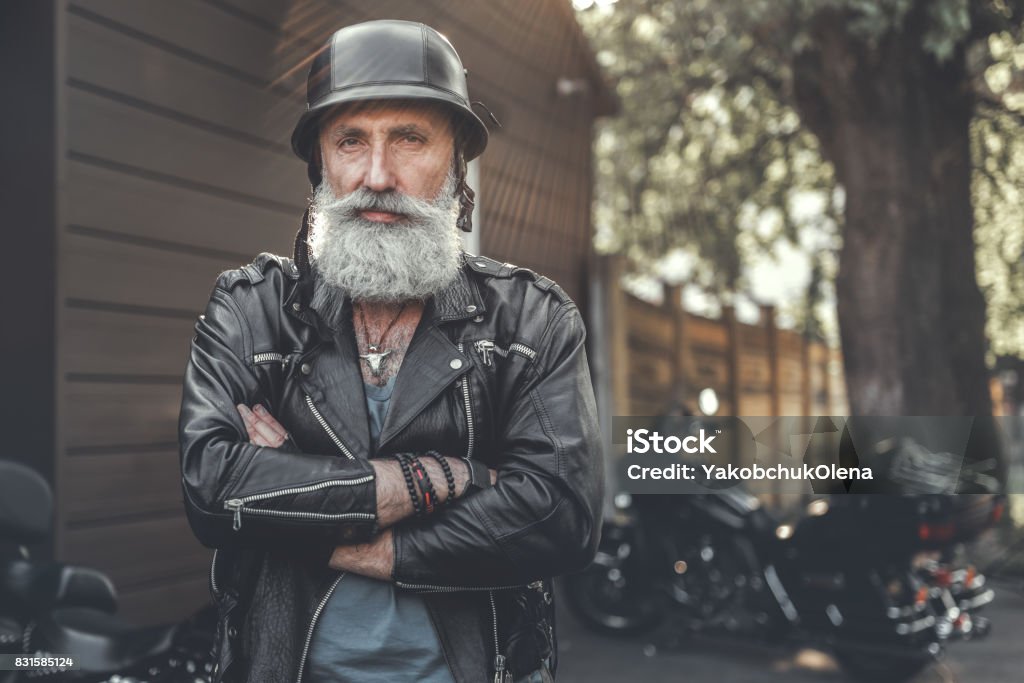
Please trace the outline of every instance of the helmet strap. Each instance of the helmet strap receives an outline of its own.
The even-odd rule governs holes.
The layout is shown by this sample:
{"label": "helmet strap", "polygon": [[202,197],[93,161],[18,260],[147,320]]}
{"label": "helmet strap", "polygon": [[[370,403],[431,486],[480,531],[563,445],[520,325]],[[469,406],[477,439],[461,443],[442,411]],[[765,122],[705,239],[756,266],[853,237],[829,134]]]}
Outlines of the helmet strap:
{"label": "helmet strap", "polygon": [[468,233],[472,231],[472,215],[475,205],[475,192],[467,183],[467,164],[461,151],[457,151],[456,156],[457,175],[456,182],[456,194],[459,204],[459,213],[456,225],[462,231]]}
{"label": "helmet strap", "polygon": [[293,260],[303,280],[310,275],[310,254],[308,238],[309,234],[309,225],[312,206],[310,205],[303,214],[301,226],[296,235],[293,248]]}

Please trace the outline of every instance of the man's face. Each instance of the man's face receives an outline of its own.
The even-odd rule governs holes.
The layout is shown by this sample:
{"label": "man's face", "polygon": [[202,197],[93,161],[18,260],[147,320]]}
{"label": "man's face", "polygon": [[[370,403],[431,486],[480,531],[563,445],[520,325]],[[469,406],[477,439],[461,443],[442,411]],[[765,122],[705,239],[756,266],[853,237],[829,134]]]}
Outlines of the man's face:
{"label": "man's face", "polygon": [[[339,198],[363,188],[377,192],[396,192],[424,200],[433,200],[442,189],[452,165],[454,141],[450,119],[438,107],[413,103],[370,103],[363,105],[351,105],[328,117],[320,128],[320,148],[323,178]],[[369,221],[387,223],[400,222],[403,216],[385,211],[364,211],[360,214]]]}
{"label": "man's face", "polygon": [[[309,244],[316,272],[329,288],[321,287],[317,291],[343,293],[355,300],[389,302],[423,299],[442,290],[457,277],[461,255],[461,242],[456,225],[459,208],[451,126],[445,111],[422,104],[406,107],[393,103],[350,106],[329,117],[321,127],[322,181],[313,194]],[[317,309],[325,312],[327,303]]]}

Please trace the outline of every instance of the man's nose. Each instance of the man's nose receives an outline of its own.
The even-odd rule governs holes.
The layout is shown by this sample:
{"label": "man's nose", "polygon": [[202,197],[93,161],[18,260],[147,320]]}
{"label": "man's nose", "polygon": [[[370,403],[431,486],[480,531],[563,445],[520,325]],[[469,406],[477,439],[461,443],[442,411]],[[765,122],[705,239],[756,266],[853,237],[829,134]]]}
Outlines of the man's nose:
{"label": "man's nose", "polygon": [[385,145],[374,146],[371,151],[363,182],[364,187],[377,192],[390,191],[396,189],[396,178],[393,170],[391,157]]}

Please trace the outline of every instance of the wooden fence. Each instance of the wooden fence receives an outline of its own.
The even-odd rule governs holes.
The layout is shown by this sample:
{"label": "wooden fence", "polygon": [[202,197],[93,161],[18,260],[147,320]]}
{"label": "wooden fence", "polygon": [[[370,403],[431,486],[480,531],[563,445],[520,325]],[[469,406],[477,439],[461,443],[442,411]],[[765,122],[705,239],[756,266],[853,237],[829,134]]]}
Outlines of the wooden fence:
{"label": "wooden fence", "polygon": [[606,336],[608,394],[611,401],[611,415],[657,415],[668,411],[675,402],[683,401],[694,410],[699,390],[714,388],[720,401],[719,414],[750,416],[845,415],[847,407],[840,352],[818,341],[808,340],[799,332],[777,328],[774,308],[763,306],[758,324],[739,323],[732,308],[726,306],[720,319],[710,319],[684,311],[679,287],[666,287],[663,305],[655,305],[628,294],[618,286],[622,265],[617,258],[600,258],[597,269],[603,285],[603,305],[596,310],[591,328]]}

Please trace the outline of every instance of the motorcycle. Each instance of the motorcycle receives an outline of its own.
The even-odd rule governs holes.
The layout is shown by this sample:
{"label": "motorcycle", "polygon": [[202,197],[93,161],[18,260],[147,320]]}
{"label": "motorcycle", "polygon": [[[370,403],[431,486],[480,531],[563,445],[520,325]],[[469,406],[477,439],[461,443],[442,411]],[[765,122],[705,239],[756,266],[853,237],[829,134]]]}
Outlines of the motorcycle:
{"label": "motorcycle", "polygon": [[[963,547],[1002,516],[1006,498],[993,494],[961,495],[835,495],[812,500],[795,520],[778,519],[761,506],[759,499],[741,486],[681,495],[616,495],[616,516],[606,523],[597,557],[587,569],[566,579],[563,588],[570,611],[591,629],[608,634],[648,633],[671,617],[672,634],[717,633],[752,638],[771,643],[811,644],[832,653],[842,668],[856,679],[878,683],[908,681],[940,655],[947,640],[984,637],[990,630],[990,621],[977,613],[995,597],[983,574],[966,562]],[[898,461],[914,451],[913,443],[890,444],[889,460]]]}
{"label": "motorcycle", "polygon": [[[14,462],[0,460],[0,654],[34,658],[43,666],[21,671],[0,672],[0,683],[40,681],[91,683],[207,683],[213,668],[211,655],[216,618],[212,605],[204,608],[181,623],[142,627],[131,624],[117,616],[117,593],[110,579],[95,569],[33,559],[28,546],[48,539],[52,523],[53,497],[48,483],[35,471]],[[74,660],[74,668],[51,666],[53,659],[66,656]]]}

